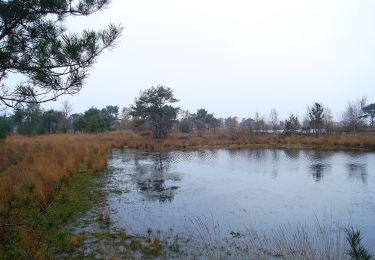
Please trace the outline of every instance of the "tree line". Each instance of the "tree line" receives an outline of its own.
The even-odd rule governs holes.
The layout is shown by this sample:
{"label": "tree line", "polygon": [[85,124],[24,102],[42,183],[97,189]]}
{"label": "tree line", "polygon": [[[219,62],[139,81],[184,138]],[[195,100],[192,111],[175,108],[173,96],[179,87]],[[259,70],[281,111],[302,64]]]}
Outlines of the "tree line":
{"label": "tree line", "polygon": [[124,108],[120,111],[118,106],[109,105],[101,109],[92,107],[83,113],[71,114],[72,106],[65,101],[59,110],[52,109],[44,110],[37,104],[30,103],[24,108],[16,108],[11,115],[1,115],[0,120],[0,137],[4,139],[9,132],[31,135],[74,132],[72,133],[91,133],[107,131],[128,129],[140,132],[145,135],[148,133],[158,139],[166,137],[171,130],[175,130],[185,133],[195,131],[200,134],[206,131],[215,131],[220,128],[226,128],[231,135],[242,133],[250,134],[279,133],[287,134],[300,133],[320,135],[341,132],[359,132],[368,129],[373,129],[375,113],[375,103],[368,104],[366,98],[348,102],[340,122],[335,122],[330,109],[317,102],[308,107],[305,117],[301,119],[293,113],[286,120],[280,120],[276,109],[271,109],[268,119],[256,112],[254,117],[239,119],[237,117],[217,118],[213,114],[202,108],[193,113],[173,105],[179,101],[175,98],[172,89],[159,85],[141,92],[132,105]]}

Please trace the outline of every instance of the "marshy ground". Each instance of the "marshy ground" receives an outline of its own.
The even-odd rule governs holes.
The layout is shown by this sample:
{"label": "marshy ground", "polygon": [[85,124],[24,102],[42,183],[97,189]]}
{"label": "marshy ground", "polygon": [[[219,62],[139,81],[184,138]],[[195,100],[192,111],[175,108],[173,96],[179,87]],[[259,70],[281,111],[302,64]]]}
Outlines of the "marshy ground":
{"label": "marshy ground", "polygon": [[[111,175],[105,172],[107,168],[107,157],[114,148],[126,148],[146,151],[184,149],[196,149],[220,147],[243,148],[310,148],[324,150],[375,150],[375,138],[372,134],[309,136],[255,135],[235,134],[222,131],[186,134],[175,133],[165,140],[159,141],[130,132],[114,132],[99,134],[63,134],[32,137],[11,136],[1,143],[0,156],[0,238],[1,242],[0,253],[2,258],[18,258],[39,259],[59,257],[64,258],[76,257],[113,256],[113,258],[124,256],[131,258],[149,256],[173,257],[187,251],[183,249],[184,239],[172,235],[167,239],[163,239],[157,229],[149,229],[142,235],[132,234],[116,224],[116,220],[112,218],[110,209],[106,203],[108,196],[123,193],[120,189],[102,189]],[[207,252],[203,256],[229,256],[210,242],[205,247]],[[235,240],[242,237],[242,233],[233,232]],[[200,224],[202,228],[210,224]]]}

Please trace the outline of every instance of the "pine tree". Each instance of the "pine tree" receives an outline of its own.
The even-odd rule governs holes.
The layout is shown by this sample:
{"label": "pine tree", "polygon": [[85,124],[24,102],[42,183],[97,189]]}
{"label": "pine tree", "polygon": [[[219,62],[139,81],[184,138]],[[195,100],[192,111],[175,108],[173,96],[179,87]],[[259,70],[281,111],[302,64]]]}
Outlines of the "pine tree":
{"label": "pine tree", "polygon": [[[68,16],[87,16],[108,6],[110,0],[0,0],[0,106],[17,107],[29,103],[40,103],[55,100],[60,96],[66,94],[75,94],[82,88],[89,71],[98,56],[103,50],[114,46],[116,40],[121,35],[122,27],[110,24],[108,29],[98,31],[84,30],[80,35],[68,33],[64,23]],[[16,78],[22,79],[12,86],[5,81],[9,75],[14,73],[22,76]]]}

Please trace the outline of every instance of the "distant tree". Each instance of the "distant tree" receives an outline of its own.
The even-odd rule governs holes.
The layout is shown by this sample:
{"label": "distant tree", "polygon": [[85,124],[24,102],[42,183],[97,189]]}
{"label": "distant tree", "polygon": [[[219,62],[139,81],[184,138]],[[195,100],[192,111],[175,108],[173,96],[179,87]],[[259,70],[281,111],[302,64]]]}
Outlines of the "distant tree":
{"label": "distant tree", "polygon": [[258,133],[258,134],[266,130],[266,123],[263,115],[262,117],[259,112],[256,112],[253,121],[253,127],[256,133]]}
{"label": "distant tree", "polygon": [[180,116],[180,118],[178,128],[180,132],[187,133],[191,132],[193,129],[193,121],[192,116],[189,111],[185,110],[181,110],[179,114]]}
{"label": "distant tree", "polygon": [[27,105],[26,109],[21,109],[21,108],[16,110],[14,115],[16,126],[17,124],[17,132],[23,134],[32,135],[36,135],[44,133],[43,122],[43,110],[41,109],[39,104],[35,104],[31,103]]}
{"label": "distant tree", "polygon": [[326,129],[327,133],[331,133],[335,130],[336,126],[334,121],[333,119],[332,110],[327,107],[325,107],[324,110],[325,111],[324,113],[325,115],[323,124],[325,129]]}
{"label": "distant tree", "polygon": [[173,92],[170,88],[160,85],[141,92],[139,97],[135,100],[135,104],[131,108],[131,115],[137,117],[138,117],[142,120],[146,120],[151,122],[152,129],[154,138],[160,139],[166,137],[172,126],[172,122],[176,119],[179,108],[173,107],[167,104],[178,102],[178,100],[174,98]]}
{"label": "distant tree", "polygon": [[314,103],[314,105],[310,108],[308,108],[309,122],[310,127],[316,135],[317,134],[321,134],[324,123],[325,116],[324,111],[322,104],[318,103]]}
{"label": "distant tree", "polygon": [[67,101],[63,101],[61,111],[58,124],[63,132],[65,133],[68,131],[69,125],[69,117],[72,111],[72,105]]}
{"label": "distant tree", "polygon": [[57,132],[57,128],[59,117],[59,112],[55,110],[51,109],[49,110],[44,112],[42,116],[44,130],[46,130],[42,132],[52,133],[56,133]]}
{"label": "distant tree", "polygon": [[187,119],[182,119],[181,121],[180,119],[179,126],[179,131],[183,133],[189,133],[191,132],[193,128],[192,127],[191,121],[190,121]]}
{"label": "distant tree", "polygon": [[342,121],[344,126],[348,131],[355,132],[361,131],[364,125],[363,118],[363,109],[366,105],[366,99],[367,98],[363,97],[360,99],[358,99],[354,101],[349,101],[343,114]]}
{"label": "distant tree", "polygon": [[84,131],[92,133],[93,132],[101,132],[106,130],[106,123],[105,118],[101,110],[98,109],[94,107],[93,107],[85,111],[85,112],[83,116],[84,127]]}
{"label": "distant tree", "polygon": [[73,127],[74,131],[83,132],[93,133],[96,132],[102,132],[106,130],[106,122],[103,114],[102,111],[94,107],[92,107],[86,111],[82,114],[75,114],[71,115],[70,119],[73,121]]}
{"label": "distant tree", "polygon": [[231,138],[234,139],[237,137],[238,131],[238,122],[237,117],[229,117],[225,119],[225,126]]}
{"label": "distant tree", "polygon": [[272,109],[270,113],[270,120],[272,121],[270,121],[273,132],[275,133],[277,132],[279,123],[278,114],[276,110],[277,109]]}
{"label": "distant tree", "polygon": [[210,113],[205,109],[202,108],[197,110],[196,114],[193,114],[192,117],[193,123],[196,129],[201,133],[205,130],[208,129],[208,130],[212,129],[215,131],[221,125],[221,121],[219,119],[215,118],[213,113]]}
{"label": "distant tree", "polygon": [[216,129],[220,127],[221,123],[221,121],[219,119],[215,118],[213,114],[208,114],[207,120],[208,128],[210,129],[214,129],[212,130],[216,131]]}
{"label": "distant tree", "polygon": [[118,128],[121,129],[130,129],[131,127],[131,108],[127,107],[124,107],[121,111],[120,117],[119,124]]}
{"label": "distant tree", "polygon": [[255,120],[251,118],[243,118],[239,125],[240,129],[248,135],[250,135],[254,133],[255,125]]}
{"label": "distant tree", "polygon": [[301,126],[297,116],[291,114],[287,120],[285,120],[284,127],[284,133],[288,133],[287,134],[291,133],[295,133],[299,130]]}
{"label": "distant tree", "polygon": [[[111,24],[107,30],[94,31],[84,30],[82,35],[67,33],[67,28],[64,23],[68,16],[87,16],[108,6],[110,0],[79,0],[73,1],[69,0],[29,0],[25,1],[15,0],[8,1],[2,0],[0,4],[0,85],[0,106],[18,107],[23,104],[32,104],[56,100],[60,95],[77,93],[82,87],[90,69],[98,56],[103,50],[114,46],[115,40],[119,38],[122,28]],[[11,81],[5,82],[6,78],[13,74],[20,74],[24,80],[20,80],[13,86],[9,86]]]}
{"label": "distant tree", "polygon": [[169,105],[166,105],[162,107],[162,113],[160,129],[160,137],[163,138],[167,137],[167,136],[169,132],[172,128],[174,123],[176,123],[176,120],[179,109]]}
{"label": "distant tree", "polygon": [[111,106],[106,106],[106,107],[102,109],[102,111],[106,124],[107,131],[108,130],[112,130],[118,122],[119,107],[110,105]]}
{"label": "distant tree", "polygon": [[72,123],[72,127],[74,132],[83,132],[85,129],[85,122],[83,114],[74,113],[76,114],[72,114],[69,118],[69,122],[70,120]]}
{"label": "distant tree", "polygon": [[18,132],[22,129],[25,123],[25,120],[26,114],[24,109],[18,108],[20,109],[15,109],[14,112],[13,117],[13,121]]}
{"label": "distant tree", "polygon": [[257,112],[255,113],[254,122],[254,127],[257,134],[258,132],[258,134],[265,131],[266,129],[266,125],[265,121],[264,116],[262,116]]}
{"label": "distant tree", "polygon": [[364,114],[363,116],[362,114],[362,118],[370,118],[370,124],[373,128],[374,124],[375,112],[375,103],[373,103],[363,107],[362,110]]}
{"label": "distant tree", "polygon": [[197,110],[196,114],[194,114],[192,115],[193,121],[193,123],[196,129],[200,132],[205,131],[203,130],[207,129],[207,121],[208,111],[205,109],[202,108]]}
{"label": "distant tree", "polygon": [[311,108],[307,107],[307,111],[306,115],[303,119],[301,123],[301,131],[305,133],[310,133],[311,127],[309,116],[310,109]]}

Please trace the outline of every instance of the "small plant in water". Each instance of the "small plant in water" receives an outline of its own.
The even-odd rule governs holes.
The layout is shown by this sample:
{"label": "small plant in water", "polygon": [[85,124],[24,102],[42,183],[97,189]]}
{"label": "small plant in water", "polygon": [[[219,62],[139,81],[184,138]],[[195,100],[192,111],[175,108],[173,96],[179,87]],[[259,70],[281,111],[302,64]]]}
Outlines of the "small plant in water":
{"label": "small plant in water", "polygon": [[347,254],[352,258],[350,259],[361,260],[368,260],[373,259],[373,255],[370,254],[367,249],[363,246],[362,241],[362,237],[361,232],[360,230],[356,230],[352,227],[348,227],[350,228],[345,229],[346,237],[348,242],[350,246],[350,248],[347,252]]}
{"label": "small plant in water", "polygon": [[109,226],[111,224],[111,220],[110,213],[108,209],[104,210],[100,213],[99,218],[99,222],[105,224],[103,225]]}

